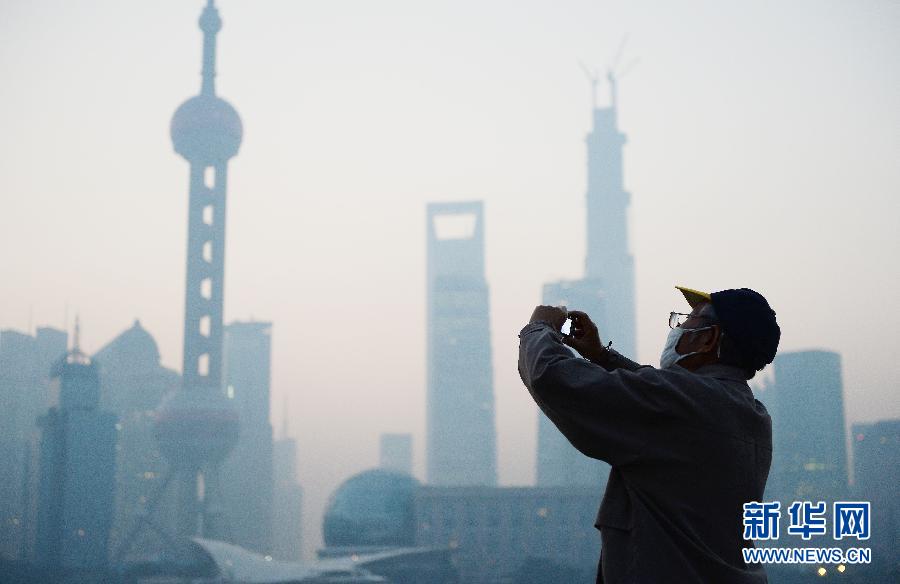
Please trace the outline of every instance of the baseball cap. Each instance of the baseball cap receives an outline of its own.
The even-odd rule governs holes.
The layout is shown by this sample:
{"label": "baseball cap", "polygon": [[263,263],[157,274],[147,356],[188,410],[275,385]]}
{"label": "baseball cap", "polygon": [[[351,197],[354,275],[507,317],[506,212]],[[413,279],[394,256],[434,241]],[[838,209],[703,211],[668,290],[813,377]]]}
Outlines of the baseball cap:
{"label": "baseball cap", "polygon": [[731,340],[744,359],[747,365],[758,371],[774,360],[780,338],[780,329],[776,319],[776,314],[762,295],[750,288],[731,289],[710,293],[680,286],[675,287],[680,290],[691,307],[707,302],[711,303],[722,326],[724,332]]}

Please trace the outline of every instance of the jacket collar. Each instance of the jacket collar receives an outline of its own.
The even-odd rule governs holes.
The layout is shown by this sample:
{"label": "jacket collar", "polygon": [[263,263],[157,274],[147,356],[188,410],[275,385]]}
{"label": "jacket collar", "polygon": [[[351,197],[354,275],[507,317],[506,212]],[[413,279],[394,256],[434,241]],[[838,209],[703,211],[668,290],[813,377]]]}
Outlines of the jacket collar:
{"label": "jacket collar", "polygon": [[701,366],[693,372],[696,374],[721,379],[725,379],[739,381],[746,384],[747,380],[743,371],[739,368],[734,366],[717,363]]}

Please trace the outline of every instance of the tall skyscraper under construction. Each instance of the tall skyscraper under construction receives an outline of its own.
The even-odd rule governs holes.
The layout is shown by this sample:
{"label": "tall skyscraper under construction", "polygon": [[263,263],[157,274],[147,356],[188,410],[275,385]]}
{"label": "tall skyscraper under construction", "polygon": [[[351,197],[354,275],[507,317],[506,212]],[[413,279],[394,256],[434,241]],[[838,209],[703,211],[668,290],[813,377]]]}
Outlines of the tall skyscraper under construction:
{"label": "tall skyscraper under construction", "polygon": [[[599,107],[592,103],[592,130],[587,136],[586,249],[584,278],[547,283],[543,290],[543,304],[562,305],[587,312],[598,326],[604,342],[611,341],[618,352],[635,359],[635,311],[633,258],[629,250],[627,212],[631,195],[624,189],[622,153],[626,138],[618,129],[616,79],[611,71],[607,77],[610,87],[611,98],[609,107]],[[570,445],[544,414],[539,412],[537,470],[537,484],[541,486],[580,485],[595,485],[605,480],[609,465],[585,457]]]}
{"label": "tall skyscraper under construction", "polygon": [[156,430],[161,450],[168,460],[178,488],[178,523],[175,534],[186,537],[200,534],[212,538],[224,538],[226,529],[223,523],[219,467],[238,437],[238,416],[222,390],[224,257],[228,161],[237,154],[242,138],[242,125],[239,115],[229,103],[217,96],[215,88],[216,36],[223,25],[213,1],[209,0],[198,22],[204,36],[201,93],[187,100],[176,111],[171,122],[171,135],[175,151],[189,161],[189,204],[182,385],[160,408]]}
{"label": "tall skyscraper under construction", "polygon": [[479,202],[435,203],[427,205],[427,482],[436,485],[495,485],[497,481],[496,460],[496,444],[490,334],[488,285],[485,279],[483,204]]}

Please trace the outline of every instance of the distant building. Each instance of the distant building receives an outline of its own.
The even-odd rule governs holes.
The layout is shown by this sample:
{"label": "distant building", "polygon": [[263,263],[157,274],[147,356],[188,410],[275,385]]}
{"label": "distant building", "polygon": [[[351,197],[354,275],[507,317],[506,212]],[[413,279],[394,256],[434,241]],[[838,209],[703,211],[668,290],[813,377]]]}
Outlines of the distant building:
{"label": "distant building", "polygon": [[438,485],[495,485],[497,481],[492,358],[491,354],[489,297],[484,265],[484,220],[482,202],[432,203],[427,208],[427,483]]}
{"label": "distant building", "polygon": [[273,495],[272,556],[280,560],[289,561],[299,561],[302,557],[302,522],[303,488],[298,484],[296,466],[296,441],[292,438],[287,437],[285,432],[284,437],[274,442],[273,449],[273,476],[274,490]]}
{"label": "distant building", "polygon": [[398,547],[413,547],[415,538],[414,492],[419,483],[415,478],[398,472],[377,469],[363,472],[348,479],[332,494],[327,505],[323,525],[323,534],[326,546],[330,548],[350,547],[356,550]]}
{"label": "distant building", "polygon": [[768,499],[785,501],[788,506],[793,500],[832,501],[848,494],[848,475],[842,377],[840,355],[829,351],[815,350],[779,353],[774,362],[774,384],[766,389],[762,400],[769,410],[773,426],[773,449],[772,464],[765,494]]}
{"label": "distant building", "polygon": [[420,546],[449,546],[455,550],[461,581],[470,584],[498,584],[506,582],[565,582],[571,584],[594,583],[600,546],[599,532],[592,526],[598,503],[598,489],[583,487],[515,487],[493,488],[424,486],[415,491],[416,544]]}
{"label": "distant building", "polygon": [[[634,262],[629,249],[628,213],[630,194],[625,190],[623,180],[623,147],[627,138],[617,127],[617,99],[615,76],[609,74],[611,102],[609,107],[598,107],[593,103],[593,127],[586,139],[587,151],[586,234],[585,278],[574,280],[565,280],[544,284],[542,304],[561,305],[587,312],[598,326],[603,342],[612,341],[616,351],[636,360],[636,334]],[[541,486],[578,485],[604,485],[610,468],[606,463],[587,458],[573,448],[542,412],[538,412],[537,484]]]}
{"label": "distant building", "polygon": [[[540,486],[590,486],[602,488],[606,485],[610,466],[606,463],[586,456],[573,447],[565,437],[542,412],[538,410],[538,430],[536,484]],[[562,281],[544,284],[542,304],[557,306],[562,305],[587,312],[602,331],[607,330],[605,308],[601,286],[598,281],[589,279]]]}
{"label": "distant building", "polygon": [[410,475],[412,474],[412,434],[403,434],[385,433],[380,436],[380,468],[388,470],[393,470]]}
{"label": "distant building", "polygon": [[623,172],[623,148],[627,138],[618,128],[616,78],[610,72],[608,76],[611,98],[610,107],[593,107],[593,131],[586,137],[588,170],[586,199],[587,249],[585,264],[585,279],[601,282],[606,311],[604,341],[611,340],[618,351],[631,358],[636,358],[636,334],[634,261],[629,248],[628,209],[632,195],[624,189]]}
{"label": "distant building", "polygon": [[220,475],[227,540],[247,549],[267,554],[272,552],[273,492],[273,434],[270,417],[271,322],[233,322],[225,327],[224,352],[225,373],[224,378],[225,394],[237,412],[240,422],[240,433],[234,449],[223,463]]}
{"label": "distant building", "polygon": [[76,325],[75,348],[57,364],[53,373],[60,378],[60,406],[52,408],[39,422],[42,432],[40,452],[38,507],[34,559],[38,565],[61,569],[67,572],[78,571],[105,570],[108,560],[108,540],[114,512],[116,437],[116,419],[114,415],[100,410],[100,382],[97,367],[79,350]]}
{"label": "distant building", "polygon": [[412,477],[399,472],[376,469],[357,474],[343,482],[332,495],[327,505],[323,526],[323,533],[326,547],[318,552],[319,560],[350,558],[362,567],[397,584],[456,584],[460,581],[452,560],[453,550],[445,544],[435,545],[416,545],[415,498],[418,482]]}
{"label": "distant building", "polygon": [[51,401],[51,382],[49,376],[51,365],[67,352],[67,332],[40,326],[34,335],[8,330],[0,331],[0,432],[0,535],[0,559],[23,559],[29,556],[34,534],[34,509],[35,467],[38,433],[35,423],[39,415],[45,412]]}
{"label": "distant building", "polygon": [[[116,473],[115,515],[110,540],[110,547],[114,554],[122,552],[127,559],[149,558],[158,555],[165,547],[165,543],[154,530],[139,530],[139,520],[146,515],[167,475],[167,466],[161,455],[154,433],[157,405],[168,395],[180,387],[181,377],[177,372],[161,365],[158,347],[155,339],[136,319],[132,326],[118,335],[94,354],[93,361],[99,368],[101,380],[101,407],[115,414],[119,421]],[[155,516],[167,518],[162,524],[174,522],[175,504],[173,496],[156,502]],[[133,538],[129,550],[121,549],[130,532]]]}
{"label": "distant building", "polygon": [[854,478],[853,499],[859,501],[870,501],[872,508],[871,540],[866,543],[873,548],[873,557],[880,563],[893,563],[896,570],[900,545],[900,497],[897,492],[900,481],[900,420],[895,419],[866,424],[857,424],[852,427],[852,441],[854,452]]}

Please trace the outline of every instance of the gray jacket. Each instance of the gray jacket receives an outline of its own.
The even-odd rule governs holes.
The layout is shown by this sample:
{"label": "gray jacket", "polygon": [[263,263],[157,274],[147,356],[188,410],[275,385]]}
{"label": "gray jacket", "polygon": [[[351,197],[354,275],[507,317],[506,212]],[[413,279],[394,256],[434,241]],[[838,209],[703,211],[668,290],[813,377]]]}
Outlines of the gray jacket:
{"label": "gray jacket", "polygon": [[741,548],[753,546],[743,539],[742,504],[762,500],[772,454],[771,420],[764,406],[754,396],[739,369],[724,365],[709,365],[692,372],[677,366],[665,370],[639,366],[619,356],[606,368],[574,356],[562,342],[562,334],[541,321],[525,326],[520,333],[518,372],[537,405],[576,448],[587,456],[608,462],[612,468],[595,524],[602,534],[601,566],[598,581],[606,584],[679,582],[760,584],[767,581],[762,565],[744,563]]}

